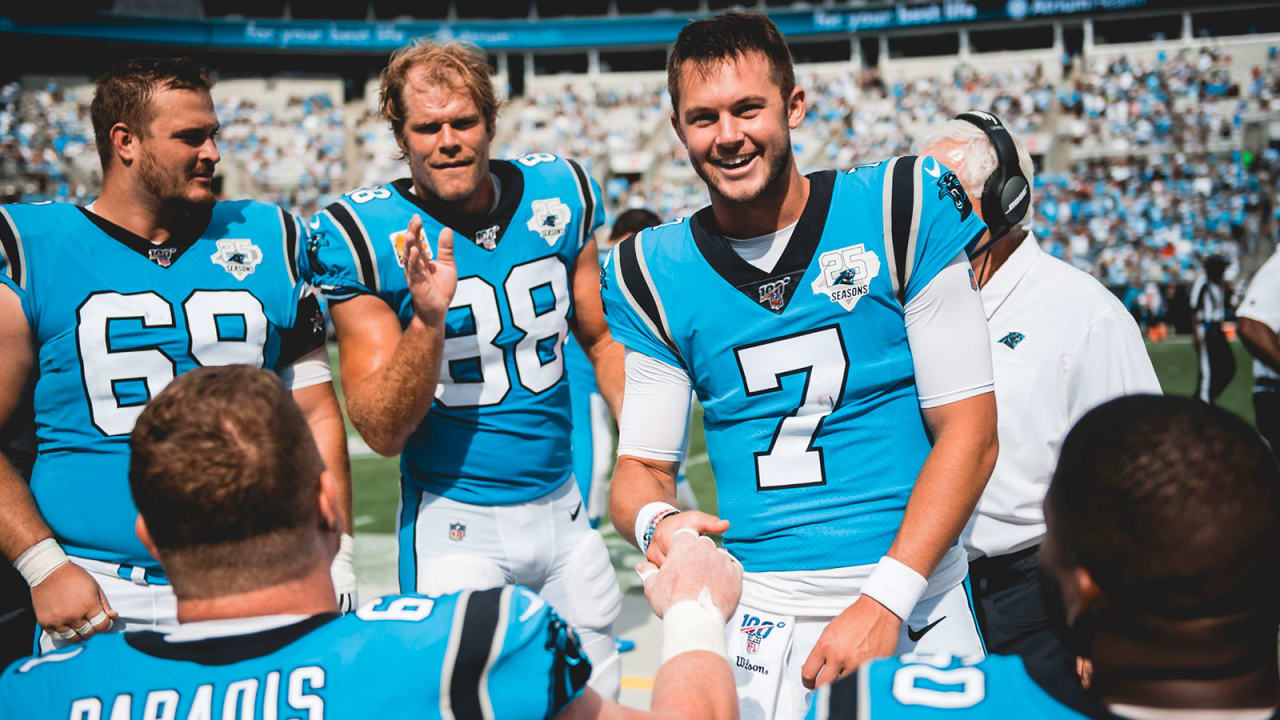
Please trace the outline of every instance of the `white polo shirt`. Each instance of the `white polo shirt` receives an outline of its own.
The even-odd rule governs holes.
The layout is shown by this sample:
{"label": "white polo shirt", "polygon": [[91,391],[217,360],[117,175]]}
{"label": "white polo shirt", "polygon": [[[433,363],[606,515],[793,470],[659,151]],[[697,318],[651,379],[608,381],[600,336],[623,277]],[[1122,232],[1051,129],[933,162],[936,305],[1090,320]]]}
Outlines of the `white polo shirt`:
{"label": "white polo shirt", "polygon": [[[1280,251],[1270,257],[1258,270],[1251,281],[1243,301],[1237,311],[1237,317],[1246,317],[1262,323],[1275,331],[1280,332]],[[1255,359],[1253,365],[1255,382],[1255,391],[1276,391],[1276,382],[1280,382],[1280,376],[1267,365]],[[1267,385],[1256,384],[1265,380]]]}
{"label": "white polo shirt", "polygon": [[1085,412],[1104,401],[1126,394],[1162,392],[1138,326],[1120,302],[1096,278],[1043,252],[1033,236],[1028,236],[981,290],[991,337],[1000,452],[991,478],[962,537],[971,557],[1005,555],[1039,543],[1045,531],[1042,504],[1066,433]]}

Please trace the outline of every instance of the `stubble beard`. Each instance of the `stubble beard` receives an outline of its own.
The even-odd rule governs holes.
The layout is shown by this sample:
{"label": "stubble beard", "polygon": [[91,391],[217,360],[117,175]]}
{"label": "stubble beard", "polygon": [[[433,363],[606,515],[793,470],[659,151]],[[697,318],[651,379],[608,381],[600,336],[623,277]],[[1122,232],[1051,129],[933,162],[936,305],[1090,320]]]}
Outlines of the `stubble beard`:
{"label": "stubble beard", "polygon": [[144,150],[139,156],[139,166],[140,180],[147,191],[164,205],[179,208],[187,212],[194,210],[207,209],[213,206],[217,200],[211,191],[197,198],[191,198],[184,192],[190,179],[186,171],[179,171],[181,177],[175,177],[163,169],[151,153]]}
{"label": "stubble beard", "polygon": [[[718,185],[719,178],[704,168],[708,163],[691,163],[699,176],[707,186],[709,193],[727,203],[734,205],[746,205],[754,203],[776,188],[786,171],[788,163],[793,154],[788,137],[784,150],[776,154],[769,160],[765,178],[759,187],[745,196],[732,196]],[[761,157],[769,157],[767,153]]]}

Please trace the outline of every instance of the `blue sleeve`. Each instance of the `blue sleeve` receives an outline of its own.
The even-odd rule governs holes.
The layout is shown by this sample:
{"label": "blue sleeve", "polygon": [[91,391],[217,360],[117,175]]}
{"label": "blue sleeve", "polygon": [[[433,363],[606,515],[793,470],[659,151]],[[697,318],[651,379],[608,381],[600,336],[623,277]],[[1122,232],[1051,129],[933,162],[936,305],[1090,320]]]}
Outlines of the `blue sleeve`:
{"label": "blue sleeve", "polygon": [[591,218],[588,219],[589,225],[588,237],[604,225],[606,218],[601,188],[593,176],[588,176],[594,211]]}
{"label": "blue sleeve", "polygon": [[581,695],[591,674],[591,666],[575,632],[543,599],[523,586],[506,587],[509,600],[504,620],[505,631],[499,656],[493,661],[487,684],[494,717],[529,717],[531,708],[545,708],[544,717],[552,718]]}
{"label": "blue sleeve", "polygon": [[931,156],[923,156],[918,180],[921,184],[919,216],[912,270],[907,283],[904,302],[909,300],[929,283],[959,252],[971,252],[986,230],[986,226],[974,210],[956,175]]}
{"label": "blue sleeve", "polygon": [[360,294],[375,294],[369,286],[368,279],[343,231],[327,208],[312,216],[303,249],[299,254],[299,271],[304,281],[314,286],[328,301],[339,301],[349,299]]}
{"label": "blue sleeve", "polygon": [[29,325],[33,324],[32,298],[27,290],[30,286],[28,256],[24,249],[20,235],[11,214],[15,206],[0,206],[0,283],[12,290],[18,297]]}
{"label": "blue sleeve", "polygon": [[601,289],[605,315],[613,338],[628,348],[654,358],[678,368],[684,368],[671,339],[663,336],[663,330],[653,302],[653,288],[646,280],[638,265],[638,240],[644,232],[620,242],[610,253],[601,275]]}

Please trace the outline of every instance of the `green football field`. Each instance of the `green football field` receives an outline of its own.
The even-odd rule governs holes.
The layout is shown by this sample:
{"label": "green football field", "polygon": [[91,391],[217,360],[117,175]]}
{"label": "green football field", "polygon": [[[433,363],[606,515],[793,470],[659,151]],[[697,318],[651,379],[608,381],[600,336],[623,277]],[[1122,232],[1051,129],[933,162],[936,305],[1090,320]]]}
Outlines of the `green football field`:
{"label": "green football field", "polygon": [[[354,512],[357,533],[390,534],[394,532],[398,493],[398,459],[353,453],[352,464],[354,492]],[[1148,345],[1148,350],[1164,390],[1168,394],[1191,395],[1196,379],[1196,359],[1189,339],[1176,338],[1168,341]],[[687,476],[704,510],[715,512],[715,495],[713,478],[706,454],[699,409],[695,416],[690,444]],[[1221,405],[1253,422],[1251,399],[1252,373],[1249,357],[1239,342],[1232,342],[1237,361],[1237,374],[1219,401]],[[607,519],[602,527],[616,567],[624,573],[639,560],[639,554],[607,526]],[[333,365],[337,368],[336,355]]]}

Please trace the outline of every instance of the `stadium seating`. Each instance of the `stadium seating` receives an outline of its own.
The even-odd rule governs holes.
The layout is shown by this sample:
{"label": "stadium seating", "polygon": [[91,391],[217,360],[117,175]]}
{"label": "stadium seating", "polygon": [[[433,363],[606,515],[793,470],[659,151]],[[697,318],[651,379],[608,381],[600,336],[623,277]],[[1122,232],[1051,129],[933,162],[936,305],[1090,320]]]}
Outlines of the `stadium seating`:
{"label": "stadium seating", "polygon": [[[799,65],[797,79],[807,92],[808,118],[792,139],[801,168],[840,167],[910,151],[936,121],[972,107],[992,108],[1020,133],[1040,164],[1035,197],[1037,233],[1047,250],[1097,275],[1144,316],[1153,313],[1165,286],[1188,281],[1198,270],[1198,256],[1267,253],[1276,239],[1280,157],[1274,149],[1253,156],[1244,152],[1248,128],[1280,121],[1280,40],[1269,38],[1156,42],[1127,46],[1099,46],[1087,57],[1063,58],[1045,50],[895,60],[876,70],[852,71],[848,62]],[[272,200],[305,216],[350,187],[377,184],[405,173],[392,134],[377,113],[377,79],[368,82],[363,98],[344,105],[338,79],[226,79],[214,89],[220,119],[225,193]],[[664,72],[635,72],[533,77],[500,114],[494,157],[549,151],[579,159],[601,183],[609,212],[646,205],[669,217],[687,214],[706,204],[705,190],[670,130]],[[90,201],[100,175],[87,112],[92,88],[85,78],[41,78],[0,87],[0,199]]]}

